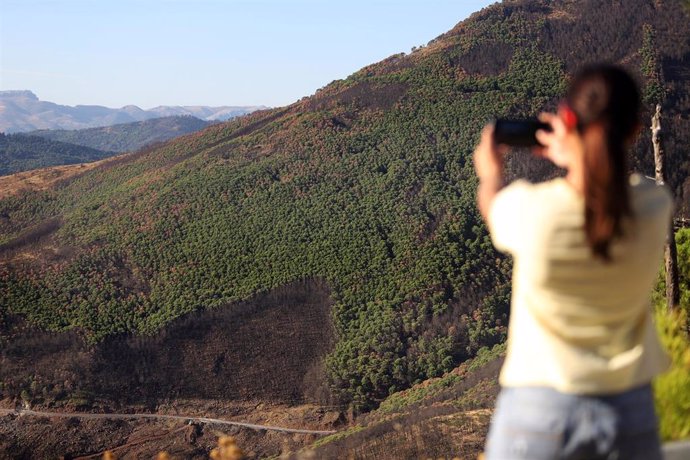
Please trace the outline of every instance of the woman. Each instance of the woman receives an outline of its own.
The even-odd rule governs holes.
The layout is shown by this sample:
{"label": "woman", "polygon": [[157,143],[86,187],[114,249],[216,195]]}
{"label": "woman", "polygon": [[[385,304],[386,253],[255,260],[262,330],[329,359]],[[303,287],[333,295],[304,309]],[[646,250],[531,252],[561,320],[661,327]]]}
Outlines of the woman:
{"label": "woman", "polygon": [[492,126],[486,127],[473,157],[479,179],[478,206],[488,225],[495,248],[513,255],[513,284],[507,354],[500,376],[501,390],[487,441],[486,459],[639,459],[652,460],[661,458],[650,380],[669,364],[660,346],[651,317],[649,295],[658,270],[671,210],[671,198],[666,190],[636,175],[627,178],[626,151],[639,130],[639,91],[630,76],[617,67],[602,65],[585,69],[573,79],[566,99],[555,114],[541,114],[541,120],[551,125],[552,131],[537,131],[537,139],[544,147],[536,152],[567,171],[567,176],[535,185],[519,179],[503,189],[502,160],[505,147],[495,145]]}

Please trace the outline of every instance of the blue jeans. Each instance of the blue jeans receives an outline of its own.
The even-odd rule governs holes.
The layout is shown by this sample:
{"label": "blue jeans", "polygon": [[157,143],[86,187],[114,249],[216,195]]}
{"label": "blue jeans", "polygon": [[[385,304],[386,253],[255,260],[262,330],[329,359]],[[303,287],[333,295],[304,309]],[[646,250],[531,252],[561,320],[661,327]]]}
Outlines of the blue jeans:
{"label": "blue jeans", "polygon": [[596,460],[662,460],[651,386],[646,385],[620,394],[601,396],[589,396],[566,394],[544,387],[523,387],[503,388],[498,398],[487,440],[485,456],[486,460],[511,460],[516,459],[545,460],[549,459]]}

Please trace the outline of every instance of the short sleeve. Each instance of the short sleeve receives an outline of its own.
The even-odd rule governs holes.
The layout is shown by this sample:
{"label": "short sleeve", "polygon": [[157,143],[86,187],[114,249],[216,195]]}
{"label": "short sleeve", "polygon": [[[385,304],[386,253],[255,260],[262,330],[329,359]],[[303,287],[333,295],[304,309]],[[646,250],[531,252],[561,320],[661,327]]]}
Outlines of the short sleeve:
{"label": "short sleeve", "polygon": [[516,255],[526,238],[524,224],[530,203],[529,197],[532,185],[524,180],[517,180],[498,192],[490,206],[487,223],[493,244],[500,251]]}

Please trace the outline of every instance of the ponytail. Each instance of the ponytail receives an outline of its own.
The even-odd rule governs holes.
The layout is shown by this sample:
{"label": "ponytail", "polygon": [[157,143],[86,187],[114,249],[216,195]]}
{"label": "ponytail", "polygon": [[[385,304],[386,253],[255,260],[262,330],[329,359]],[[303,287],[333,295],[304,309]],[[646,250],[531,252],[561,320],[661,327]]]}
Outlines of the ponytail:
{"label": "ponytail", "polygon": [[622,236],[622,222],[624,217],[631,215],[628,190],[626,182],[626,171],[625,158],[625,152],[606,155],[606,150],[617,149],[620,145],[610,136],[606,143],[601,150],[590,149],[585,152],[585,170],[584,185],[585,207],[585,231],[588,243],[594,255],[610,261],[609,247],[612,240],[616,237]]}
{"label": "ponytail", "polygon": [[627,184],[626,139],[633,134],[636,127],[639,108],[639,92],[632,78],[619,68],[606,65],[601,65],[585,69],[574,79],[567,97],[567,103],[576,115],[578,120],[578,129],[582,132],[590,125],[596,122],[603,126],[604,136],[599,145],[590,146],[585,150],[584,159],[585,234],[592,253],[606,261],[610,261],[610,244],[614,239],[623,235],[623,220],[632,215]]}

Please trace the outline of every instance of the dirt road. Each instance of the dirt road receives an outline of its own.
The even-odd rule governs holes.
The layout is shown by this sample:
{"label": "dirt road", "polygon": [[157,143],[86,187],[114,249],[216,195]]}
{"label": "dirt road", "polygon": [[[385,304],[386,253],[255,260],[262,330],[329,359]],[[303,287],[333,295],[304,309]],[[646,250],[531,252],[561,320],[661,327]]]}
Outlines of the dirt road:
{"label": "dirt road", "polygon": [[54,418],[108,419],[112,420],[117,419],[144,419],[175,420],[185,422],[193,422],[209,424],[217,424],[235,426],[247,428],[255,430],[263,430],[290,433],[310,434],[321,435],[327,435],[335,433],[337,431],[317,430],[310,430],[290,428],[255,424],[204,417],[171,415],[147,414],[133,414],[111,413],[102,414],[90,413],[69,413],[47,412],[29,410],[21,409],[17,410],[5,409],[0,409],[0,415],[32,416]]}

